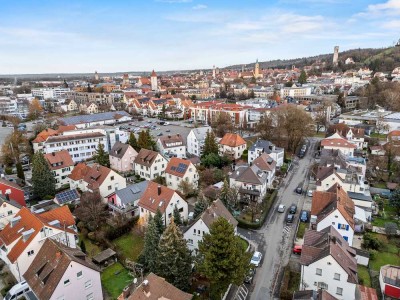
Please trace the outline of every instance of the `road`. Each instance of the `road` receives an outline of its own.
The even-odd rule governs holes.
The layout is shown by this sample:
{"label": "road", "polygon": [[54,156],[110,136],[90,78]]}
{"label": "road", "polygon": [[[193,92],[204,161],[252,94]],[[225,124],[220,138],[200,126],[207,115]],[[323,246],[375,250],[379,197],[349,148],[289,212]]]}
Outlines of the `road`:
{"label": "road", "polygon": [[[316,139],[311,138],[309,141],[309,149],[303,159],[297,159],[293,162],[294,167],[282,183],[278,193],[277,200],[274,206],[268,216],[262,228],[252,233],[250,237],[258,244],[258,250],[264,254],[262,265],[258,268],[255,279],[255,283],[250,296],[250,300],[259,300],[274,299],[272,295],[276,284],[277,275],[281,267],[285,266],[288,262],[293,244],[294,235],[298,218],[305,199],[304,195],[299,195],[294,192],[295,188],[305,183],[309,167],[312,163],[315,143]],[[291,226],[287,226],[285,221],[288,207],[294,203],[298,205],[295,222]],[[279,204],[283,204],[287,207],[285,213],[278,213],[277,208]]]}

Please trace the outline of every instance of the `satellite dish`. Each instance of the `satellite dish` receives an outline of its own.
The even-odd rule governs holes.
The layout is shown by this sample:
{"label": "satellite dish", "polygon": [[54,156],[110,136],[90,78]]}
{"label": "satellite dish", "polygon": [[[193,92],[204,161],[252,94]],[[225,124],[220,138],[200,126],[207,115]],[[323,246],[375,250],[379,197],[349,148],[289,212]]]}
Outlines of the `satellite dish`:
{"label": "satellite dish", "polygon": [[136,284],[138,280],[136,279],[138,278],[134,278],[133,283]]}

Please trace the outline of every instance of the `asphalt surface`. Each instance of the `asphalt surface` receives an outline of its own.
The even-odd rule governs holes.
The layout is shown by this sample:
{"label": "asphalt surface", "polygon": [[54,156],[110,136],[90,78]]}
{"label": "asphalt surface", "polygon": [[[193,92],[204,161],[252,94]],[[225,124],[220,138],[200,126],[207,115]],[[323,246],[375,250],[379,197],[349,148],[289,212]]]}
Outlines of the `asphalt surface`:
{"label": "asphalt surface", "polygon": [[[256,231],[252,231],[240,232],[258,244],[258,249],[263,255],[262,265],[258,268],[253,285],[250,288],[251,293],[249,299],[254,300],[279,299],[273,297],[274,290],[280,286],[277,276],[282,268],[288,263],[293,245],[294,236],[300,213],[307,196],[297,194],[293,191],[300,185],[306,187],[308,184],[306,180],[308,170],[312,163],[313,159],[313,149],[317,139],[310,138],[309,143],[309,148],[304,158],[300,159],[296,158],[290,171],[282,183],[278,193],[277,199],[262,228]],[[297,204],[297,212],[295,216],[295,221],[290,225],[286,225],[286,218],[290,204]],[[284,213],[278,213],[277,208],[279,204],[283,204],[287,207]]]}

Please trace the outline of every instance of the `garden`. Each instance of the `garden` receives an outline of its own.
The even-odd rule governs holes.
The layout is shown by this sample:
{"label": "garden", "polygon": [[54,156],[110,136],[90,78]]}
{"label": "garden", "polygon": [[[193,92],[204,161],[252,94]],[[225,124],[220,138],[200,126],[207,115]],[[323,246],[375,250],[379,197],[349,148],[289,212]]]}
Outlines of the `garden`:
{"label": "garden", "polygon": [[101,279],[102,285],[107,292],[111,299],[117,299],[122,292],[125,287],[131,283],[133,279],[128,270],[124,268],[122,264],[117,262],[110,266],[104,269],[101,275]]}

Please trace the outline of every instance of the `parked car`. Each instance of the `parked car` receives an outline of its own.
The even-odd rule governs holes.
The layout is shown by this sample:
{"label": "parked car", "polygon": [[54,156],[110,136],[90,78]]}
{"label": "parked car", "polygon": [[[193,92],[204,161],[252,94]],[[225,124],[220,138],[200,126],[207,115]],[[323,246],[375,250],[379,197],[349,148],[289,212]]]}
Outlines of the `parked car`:
{"label": "parked car", "polygon": [[296,204],[292,204],[289,209],[289,213],[291,214],[295,214],[297,211],[297,205]]}
{"label": "parked car", "polygon": [[295,254],[299,254],[300,256],[302,249],[302,245],[295,245],[293,249],[293,253]]}
{"label": "parked car", "polygon": [[286,223],[290,224],[293,223],[294,219],[294,215],[292,214],[288,214],[286,219]]}
{"label": "parked car", "polygon": [[313,190],[308,190],[307,195],[307,196],[312,197],[313,195]]}
{"label": "parked car", "polygon": [[166,132],[170,132],[170,129],[167,129]]}
{"label": "parked car", "polygon": [[250,264],[255,265],[253,266],[257,267],[261,264],[262,258],[262,253],[257,251],[255,251],[251,259]]}
{"label": "parked car", "polygon": [[163,134],[164,133],[160,132],[156,135],[158,136],[162,136]]}
{"label": "parked car", "polygon": [[303,222],[308,222],[309,216],[308,211],[302,211],[300,215],[300,221]]}
{"label": "parked car", "polygon": [[285,210],[286,206],[282,204],[281,203],[278,207],[278,210],[277,211],[281,213],[283,213]]}
{"label": "parked car", "polygon": [[18,283],[11,288],[7,293],[4,298],[6,300],[14,300],[22,298],[26,299],[25,294],[26,292],[27,294],[30,290],[30,288],[26,281],[20,281],[22,282]]}
{"label": "parked car", "polygon": [[295,190],[296,193],[298,194],[302,194],[302,189],[299,185]]}
{"label": "parked car", "polygon": [[250,269],[245,278],[244,283],[251,284],[252,284],[253,280],[254,277],[256,272],[256,268],[250,268]]}

